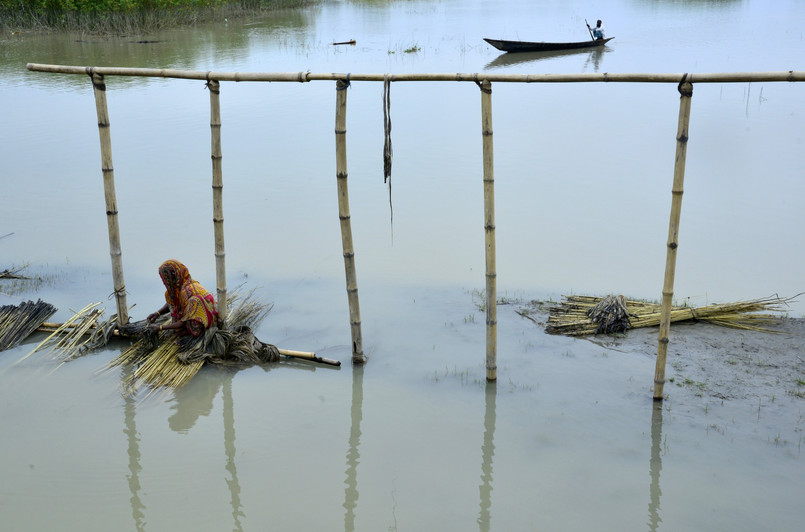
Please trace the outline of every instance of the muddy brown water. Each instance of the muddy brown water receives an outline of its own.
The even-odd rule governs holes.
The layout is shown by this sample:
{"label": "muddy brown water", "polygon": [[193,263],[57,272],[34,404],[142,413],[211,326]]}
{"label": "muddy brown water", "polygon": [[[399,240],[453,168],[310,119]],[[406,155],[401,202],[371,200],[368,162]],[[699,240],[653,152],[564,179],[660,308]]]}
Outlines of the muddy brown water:
{"label": "muddy brown water", "polygon": [[[679,96],[674,85],[495,85],[493,95],[499,296],[509,303],[498,308],[498,383],[484,380],[485,335],[480,98],[475,84],[398,83],[391,87],[393,222],[382,174],[382,84],[354,82],[348,92],[348,167],[366,367],[350,366],[350,336],[335,187],[333,83],[221,84],[227,286],[252,288],[275,307],[256,333],[265,341],[343,361],[340,370],[296,362],[236,371],[206,368],[185,389],[133,402],[120,395],[120,371],[100,371],[125,345],[117,344],[65,365],[44,353],[17,363],[42,337],[0,354],[0,413],[3,423],[0,500],[5,528],[80,530],[249,529],[442,530],[798,530],[802,519],[803,371],[800,321],[776,336],[697,326],[672,328],[665,402],[651,401],[657,331],[634,331],[625,338],[584,340],[552,336],[518,313],[533,299],[556,300],[569,292],[659,299],[662,284]],[[58,306],[57,321],[95,300],[114,313],[95,109],[88,78],[26,72],[26,62],[183,68],[195,70],[313,72],[729,72],[799,70],[804,6],[795,1],[647,2],[549,3],[536,12],[531,2],[330,2],[305,10],[152,36],[115,39],[53,35],[4,38],[0,72],[4,76],[0,269],[26,264],[36,283],[0,282],[4,302],[41,298]],[[695,86],[675,294],[693,305],[800,293],[803,252],[794,228],[802,227],[802,83],[742,83]],[[179,257],[208,288],[214,288],[208,95],[202,82],[111,78],[107,82],[124,267],[131,315],[139,320],[162,303],[156,267],[164,258]],[[585,35],[584,19],[602,18],[612,42],[604,51],[505,61],[481,39],[578,40]],[[805,311],[798,301],[789,312],[798,319]],[[355,38],[355,47],[329,44]]]}

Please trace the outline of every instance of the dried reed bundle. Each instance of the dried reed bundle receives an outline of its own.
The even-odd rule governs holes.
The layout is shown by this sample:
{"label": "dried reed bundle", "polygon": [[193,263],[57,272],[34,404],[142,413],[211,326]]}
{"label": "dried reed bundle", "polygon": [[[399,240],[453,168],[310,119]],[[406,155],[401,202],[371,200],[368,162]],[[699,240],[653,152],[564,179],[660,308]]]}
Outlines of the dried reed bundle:
{"label": "dried reed bundle", "polygon": [[[551,334],[561,334],[575,336],[620,332],[633,328],[657,326],[660,322],[661,305],[642,301],[628,300],[622,296],[609,296],[605,298],[586,296],[566,296],[562,303],[550,309],[545,331]],[[769,332],[776,332],[769,328],[779,318],[770,314],[753,314],[759,312],[780,312],[785,311],[787,303],[794,298],[771,297],[734,303],[716,304],[699,307],[676,306],[671,309],[671,322],[696,320],[739,329]]]}
{"label": "dried reed bundle", "polygon": [[54,314],[57,310],[54,306],[39,299],[36,303],[32,301],[24,302],[19,305],[8,305],[0,306],[0,351],[16,346],[31,334]]}
{"label": "dried reed bundle", "polygon": [[98,321],[105,311],[99,308],[100,302],[89,304],[77,312],[67,321],[52,328],[45,328],[52,333],[24,357],[20,361],[37,352],[45,351],[58,357],[65,361],[76,358],[85,351],[85,347],[90,338],[84,338],[98,327]]}
{"label": "dried reed bundle", "polygon": [[596,324],[595,334],[608,334],[618,332],[623,332],[631,327],[630,315],[626,307],[626,300],[624,296],[619,295],[617,296],[608,296],[600,301],[586,312],[592,323]]}
{"label": "dried reed bundle", "polygon": [[[260,324],[263,320],[273,308],[273,303],[263,303],[255,300],[254,295],[254,290],[250,290],[244,294],[241,293],[238,286],[230,295],[228,302],[229,312],[226,319],[226,324],[232,324],[233,327],[246,327],[253,328]],[[225,324],[222,329],[227,327]]]}

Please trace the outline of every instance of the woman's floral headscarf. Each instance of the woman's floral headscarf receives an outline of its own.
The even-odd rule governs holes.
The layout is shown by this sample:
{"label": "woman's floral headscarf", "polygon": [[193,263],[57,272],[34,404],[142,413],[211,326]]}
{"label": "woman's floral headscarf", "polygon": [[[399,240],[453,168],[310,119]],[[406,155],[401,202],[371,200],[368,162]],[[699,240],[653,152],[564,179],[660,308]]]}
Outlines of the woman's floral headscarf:
{"label": "woman's floral headscarf", "polygon": [[165,296],[174,322],[184,322],[190,335],[198,336],[217,321],[217,313],[213,296],[199,283],[192,278],[187,267],[179,261],[171,259],[164,262],[159,268],[159,274],[166,288]]}

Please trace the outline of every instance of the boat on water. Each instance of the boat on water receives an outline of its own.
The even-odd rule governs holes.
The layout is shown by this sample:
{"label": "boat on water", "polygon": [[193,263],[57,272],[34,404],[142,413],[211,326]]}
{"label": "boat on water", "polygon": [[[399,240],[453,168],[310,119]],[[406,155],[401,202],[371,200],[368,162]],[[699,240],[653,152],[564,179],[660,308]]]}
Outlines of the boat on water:
{"label": "boat on water", "polygon": [[576,42],[540,42],[518,41],[505,40],[484,38],[485,41],[497,49],[504,52],[527,52],[550,51],[567,50],[600,47],[615,38],[610,36],[609,38]]}

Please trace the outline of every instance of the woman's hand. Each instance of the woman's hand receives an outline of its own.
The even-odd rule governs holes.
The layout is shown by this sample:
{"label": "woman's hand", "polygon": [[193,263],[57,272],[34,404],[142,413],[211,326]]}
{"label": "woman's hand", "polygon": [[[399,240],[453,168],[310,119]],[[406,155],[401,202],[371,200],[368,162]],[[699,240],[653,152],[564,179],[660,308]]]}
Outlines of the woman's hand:
{"label": "woman's hand", "polygon": [[160,317],[161,314],[158,312],[154,312],[150,314],[149,314],[147,318],[146,317],[147,322],[151,323],[153,322]]}

